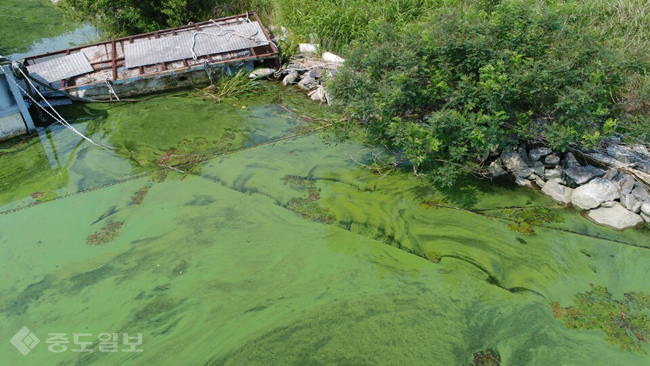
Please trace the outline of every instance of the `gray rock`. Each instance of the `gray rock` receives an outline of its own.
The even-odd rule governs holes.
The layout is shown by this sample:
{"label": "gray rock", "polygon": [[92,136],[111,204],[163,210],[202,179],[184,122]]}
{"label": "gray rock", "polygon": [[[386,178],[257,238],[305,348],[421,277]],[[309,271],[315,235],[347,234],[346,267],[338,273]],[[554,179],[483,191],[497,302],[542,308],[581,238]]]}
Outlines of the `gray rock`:
{"label": "gray rock", "polygon": [[499,158],[494,161],[488,166],[488,170],[489,174],[493,177],[499,177],[504,175],[508,173],[502,168],[502,162],[500,158]]}
{"label": "gray rock", "polygon": [[573,165],[565,170],[565,174],[567,178],[567,180],[571,186],[581,185],[586,183],[597,177],[602,177],[605,175],[605,171],[599,168],[590,165],[584,166],[577,166]]}
{"label": "gray rock", "polygon": [[536,178],[534,180],[535,184],[540,188],[543,188],[545,186],[546,182],[540,177],[536,176]]}
{"label": "gray rock", "polygon": [[646,214],[642,212],[641,211],[640,216],[646,223],[650,223],[650,215]]}
{"label": "gray rock", "polygon": [[520,186],[530,188],[534,188],[532,183],[530,180],[518,177],[517,179],[516,177],[515,183]]}
{"label": "gray rock", "polygon": [[613,206],[618,203],[615,201],[606,201],[608,202],[603,202],[600,207],[609,208],[613,207]]}
{"label": "gray rock", "polygon": [[612,181],[617,182],[620,180],[620,175],[618,171],[615,169],[611,168],[607,170],[605,175],[604,178]]}
{"label": "gray rock", "polygon": [[538,148],[534,148],[529,151],[529,157],[531,161],[537,161],[546,156],[552,153],[552,149],[545,147],[542,147]]}
{"label": "gray rock", "polygon": [[625,176],[619,183],[619,184],[621,188],[621,192],[626,194],[630,194],[633,190],[637,182],[633,177],[629,175],[625,175]]}
{"label": "gray rock", "polygon": [[311,90],[315,89],[318,85],[318,81],[312,77],[308,74],[306,74],[303,78],[298,84],[299,87],[306,90]]}
{"label": "gray rock", "polygon": [[325,71],[326,70],[322,67],[314,67],[309,73],[309,75],[313,78],[317,79],[322,78],[323,75]]}
{"label": "gray rock", "polygon": [[512,171],[524,169],[528,168],[528,166],[518,153],[514,152],[505,152],[505,151],[501,153],[501,159],[507,170]]}
{"label": "gray rock", "polygon": [[597,178],[586,184],[575,189],[571,197],[571,201],[574,206],[582,210],[587,210],[595,208],[599,206],[604,202],[608,201],[612,201],[619,197],[619,192],[616,184],[608,180],[600,178]]}
{"label": "gray rock", "polygon": [[573,189],[560,184],[561,180],[562,179],[557,178],[548,180],[542,189],[542,192],[551,197],[554,201],[565,205],[571,202],[571,198],[573,191]]}
{"label": "gray rock", "polygon": [[545,174],[545,170],[543,162],[537,161],[534,164],[534,169],[535,173],[541,177],[543,177]]}
{"label": "gray rock", "polygon": [[524,144],[519,145],[517,152],[524,161],[529,161],[529,158],[527,152],[526,145]]}
{"label": "gray rock", "polygon": [[639,214],[641,211],[641,207],[643,203],[644,202],[638,201],[633,207],[630,211],[635,212],[633,213]]}
{"label": "gray rock", "polygon": [[650,174],[650,162],[646,161],[644,162],[643,162],[636,164],[635,168],[648,174]]}
{"label": "gray rock", "polygon": [[513,171],[514,176],[517,178],[527,178],[534,174],[535,172],[534,168],[525,168],[523,169],[517,169]]}
{"label": "gray rock", "polygon": [[557,167],[555,168],[546,170],[544,176],[546,179],[547,180],[558,178],[562,178],[563,174],[563,170],[561,168]]}
{"label": "gray rock", "polygon": [[650,199],[650,194],[648,194],[641,184],[635,184],[635,186],[632,191],[632,195],[636,198],[641,201],[644,201]]}
{"label": "gray rock", "polygon": [[[631,193],[627,193],[621,192],[620,195],[620,201],[622,206],[631,211],[634,211],[635,205],[636,207],[639,202]],[[640,210],[640,205],[639,208]]]}
{"label": "gray rock", "polygon": [[547,155],[544,159],[544,165],[552,167],[558,165],[560,162],[560,156],[556,154],[549,154],[551,155]]}
{"label": "gray rock", "polygon": [[607,149],[607,154],[611,157],[625,164],[635,163],[639,162],[643,160],[639,155],[627,148],[619,145],[610,145]]}
{"label": "gray rock", "polygon": [[299,64],[287,64],[286,67],[287,70],[305,71],[307,71],[307,69],[303,66]]}
{"label": "gray rock", "polygon": [[567,152],[565,155],[564,160],[564,167],[567,168],[572,167],[576,167],[580,166],[580,164],[575,157],[571,152]]}
{"label": "gray rock", "polygon": [[645,159],[650,159],[650,152],[645,146],[638,144],[633,146],[633,151]]}
{"label": "gray rock", "polygon": [[297,71],[290,71],[283,79],[283,85],[286,86],[290,84],[294,84],[298,78],[300,76],[299,75]]}
{"label": "gray rock", "polygon": [[650,201],[647,201],[642,204],[641,209],[642,212],[647,215],[650,215]]}
{"label": "gray rock", "polygon": [[607,208],[602,207],[591,211],[587,214],[587,218],[596,223],[617,230],[624,230],[630,228],[636,227],[644,222],[641,216],[629,211],[619,204],[615,204],[613,207]]}

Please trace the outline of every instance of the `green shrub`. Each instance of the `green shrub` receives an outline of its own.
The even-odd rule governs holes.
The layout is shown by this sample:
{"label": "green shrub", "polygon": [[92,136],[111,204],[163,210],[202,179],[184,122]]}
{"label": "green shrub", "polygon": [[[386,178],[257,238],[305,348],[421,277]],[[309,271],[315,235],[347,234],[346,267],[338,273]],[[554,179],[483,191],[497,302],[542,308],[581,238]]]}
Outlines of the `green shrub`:
{"label": "green shrub", "polygon": [[574,17],[562,7],[549,4],[514,0],[497,3],[481,2],[482,6],[444,6],[433,10],[429,19],[403,27],[383,25],[368,40],[353,43],[347,58],[346,66],[331,85],[332,95],[347,116],[366,130],[371,141],[387,144],[403,154],[416,170],[431,169],[442,183],[451,184],[457,167],[481,161],[485,154],[524,140],[544,143],[555,149],[592,146],[614,130],[622,111],[621,104],[616,102],[632,74],[638,73],[650,64],[647,59],[632,59],[615,47],[605,33],[586,26],[580,17]]}
{"label": "green shrub", "polygon": [[378,25],[385,22],[396,25],[404,25],[427,14],[429,9],[438,7],[444,0],[322,0],[318,1],[306,0],[276,0],[279,22],[290,30],[295,40],[301,42],[315,42],[320,44],[324,50],[339,52],[353,40],[365,40],[372,34]]}
{"label": "green shrub", "polygon": [[261,0],[231,0],[227,1],[219,0],[61,0],[58,5],[69,12],[76,20],[89,21],[107,32],[108,36],[112,37],[129,35],[185,25],[192,21],[197,22],[209,19],[238,14],[253,10],[258,10],[262,16],[270,17],[274,6],[274,2]]}

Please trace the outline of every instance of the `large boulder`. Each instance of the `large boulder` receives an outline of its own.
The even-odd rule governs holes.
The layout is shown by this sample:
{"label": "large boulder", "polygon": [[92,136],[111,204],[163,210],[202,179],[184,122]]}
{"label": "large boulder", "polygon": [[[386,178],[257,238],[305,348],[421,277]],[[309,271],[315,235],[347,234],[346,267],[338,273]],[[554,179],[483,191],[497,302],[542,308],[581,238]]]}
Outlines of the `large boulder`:
{"label": "large boulder", "polygon": [[629,149],[619,145],[610,145],[607,149],[607,154],[611,157],[625,164],[635,163],[639,162],[643,160],[639,155]]}
{"label": "large boulder", "polygon": [[555,154],[549,154],[551,155],[547,155],[544,159],[544,163],[546,166],[553,167],[559,164],[561,159],[559,155]]}
{"label": "large boulder", "polygon": [[622,206],[623,206],[627,209],[636,213],[641,209],[641,205],[642,203],[638,200],[630,193],[621,192],[620,195],[620,201]]}
{"label": "large boulder", "polygon": [[548,180],[558,178],[562,178],[563,174],[563,170],[559,167],[555,167],[557,168],[545,170],[544,177]]}
{"label": "large boulder", "polygon": [[571,165],[565,170],[565,174],[568,182],[571,186],[575,186],[584,184],[590,181],[595,178],[599,177],[603,177],[606,173],[605,171],[599,168],[589,165],[583,166],[577,165]]}
{"label": "large boulder", "polygon": [[619,192],[616,184],[608,180],[600,178],[596,178],[588,183],[575,189],[571,197],[572,205],[583,210],[587,210],[598,207],[604,202],[613,200],[619,197]]}
{"label": "large boulder", "polygon": [[542,147],[538,148],[534,148],[529,151],[528,155],[531,161],[537,161],[546,156],[552,153],[552,149],[545,147]]}
{"label": "large boulder", "polygon": [[516,184],[523,187],[530,188],[535,188],[530,180],[519,177],[517,177],[515,181]]}
{"label": "large boulder", "polygon": [[650,215],[650,201],[646,201],[648,202],[644,202],[641,206],[641,210],[644,214],[649,215]]}
{"label": "large boulder", "polygon": [[543,163],[539,161],[535,161],[534,166],[534,170],[537,175],[541,177],[543,177],[545,174],[545,170],[544,165]]}
{"label": "large boulder", "polygon": [[534,174],[535,172],[534,168],[525,168],[523,169],[515,169],[513,172],[514,176],[517,178],[527,178]]}
{"label": "large boulder", "polygon": [[562,179],[557,178],[547,181],[541,191],[549,196],[555,201],[562,204],[567,204],[571,202],[571,198],[573,191],[573,189],[560,184],[561,180]]}
{"label": "large boulder", "polygon": [[615,204],[613,207],[607,208],[602,207],[588,212],[587,218],[600,225],[606,226],[616,230],[623,230],[635,227],[643,223],[644,221],[641,216],[629,211],[619,204]]}
{"label": "large boulder", "polygon": [[507,152],[505,151],[501,153],[501,159],[507,170],[511,171],[520,170],[528,168],[527,164],[517,152]]}
{"label": "large boulder", "polygon": [[633,196],[639,200],[640,201],[645,201],[649,199],[650,199],[650,193],[649,195],[640,183],[636,184],[632,191]]}
{"label": "large boulder", "polygon": [[563,163],[565,168],[574,167],[580,166],[580,164],[575,157],[571,152],[567,152],[565,155],[564,159],[564,163]]}
{"label": "large boulder", "polygon": [[504,175],[508,173],[502,168],[501,159],[499,158],[494,161],[488,166],[488,171],[491,176],[496,178]]}

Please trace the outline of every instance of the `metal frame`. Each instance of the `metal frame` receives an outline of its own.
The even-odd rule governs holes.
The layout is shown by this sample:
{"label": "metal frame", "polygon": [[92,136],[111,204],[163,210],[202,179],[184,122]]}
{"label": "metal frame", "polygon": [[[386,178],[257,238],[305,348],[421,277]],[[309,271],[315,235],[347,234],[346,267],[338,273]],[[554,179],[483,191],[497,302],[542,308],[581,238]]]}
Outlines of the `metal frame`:
{"label": "metal frame", "polygon": [[[126,37],[82,46],[78,46],[63,50],[50,52],[39,55],[27,57],[23,61],[25,65],[31,65],[42,59],[60,55],[68,55],[73,52],[78,52],[84,49],[98,46],[111,47],[110,53],[106,49],[106,55],[111,59],[104,61],[90,62],[94,72],[111,70],[113,81],[130,79],[119,77],[119,69],[125,67],[124,46],[126,42],[133,43],[134,40],[146,38],[158,38],[162,35],[170,34],[193,29],[200,32],[202,26],[212,26],[212,20],[199,23]],[[244,61],[260,61],[273,60],[275,69],[280,69],[280,60],[278,47],[272,42],[269,32],[262,23],[257,12],[250,12],[217,19],[216,22],[222,22],[241,19],[247,17],[252,20],[258,22],[269,45],[266,45],[245,49],[206,55],[201,57],[207,59],[210,64],[215,65]],[[150,65],[146,65],[129,69],[138,70],[139,76],[152,76],[172,71],[177,72],[201,66],[188,64],[194,59],[189,58]],[[64,90],[74,89],[79,87],[105,83],[99,81],[88,84],[76,85],[76,81],[93,73],[88,73],[70,78],[66,80],[62,80],[60,88]],[[238,53],[242,51],[249,51],[251,55],[247,57],[238,57],[213,61],[216,56]],[[152,72],[146,72],[145,68],[159,65],[162,71]],[[170,63],[183,62],[183,68],[169,68]],[[122,47],[122,57],[118,57],[117,47]]]}

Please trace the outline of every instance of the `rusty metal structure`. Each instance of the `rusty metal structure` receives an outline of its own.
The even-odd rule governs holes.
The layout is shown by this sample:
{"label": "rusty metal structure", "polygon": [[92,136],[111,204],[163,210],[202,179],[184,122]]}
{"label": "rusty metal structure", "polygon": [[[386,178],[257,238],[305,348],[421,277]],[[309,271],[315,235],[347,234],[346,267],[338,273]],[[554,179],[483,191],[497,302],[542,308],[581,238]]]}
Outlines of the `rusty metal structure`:
{"label": "rusty metal structure", "polygon": [[[278,48],[273,42],[268,31],[262,24],[255,11],[234,16],[97,43],[24,58],[23,62],[31,76],[53,87],[75,96],[96,99],[108,99],[118,95],[123,97],[154,92],[207,82],[215,71],[230,73],[239,68],[252,69],[258,65],[278,69],[280,65]],[[52,96],[53,92],[43,88],[42,92]]]}

